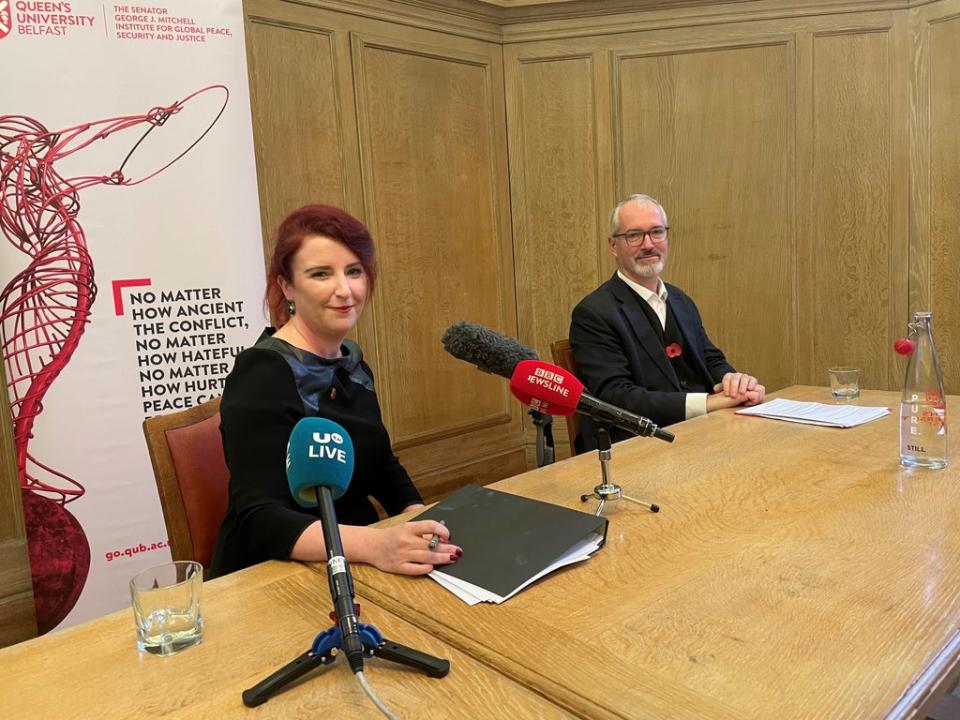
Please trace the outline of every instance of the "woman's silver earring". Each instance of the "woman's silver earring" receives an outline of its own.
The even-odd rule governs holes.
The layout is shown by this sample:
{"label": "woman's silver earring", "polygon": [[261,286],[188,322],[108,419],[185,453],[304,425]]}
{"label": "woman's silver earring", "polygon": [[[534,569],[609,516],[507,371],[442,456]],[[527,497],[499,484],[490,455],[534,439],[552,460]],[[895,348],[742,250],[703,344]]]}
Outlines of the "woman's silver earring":
{"label": "woman's silver earring", "polygon": [[287,298],[287,307],[288,313],[291,317],[295,315],[296,311],[295,305],[293,300]]}

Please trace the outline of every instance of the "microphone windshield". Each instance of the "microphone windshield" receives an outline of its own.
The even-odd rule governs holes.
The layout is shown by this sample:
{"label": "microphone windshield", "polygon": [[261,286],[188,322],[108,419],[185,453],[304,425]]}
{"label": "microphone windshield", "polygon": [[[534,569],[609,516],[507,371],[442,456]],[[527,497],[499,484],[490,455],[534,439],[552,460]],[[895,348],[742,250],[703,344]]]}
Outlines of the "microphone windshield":
{"label": "microphone windshield", "polygon": [[513,338],[505,336],[478,324],[462,321],[448,327],[441,338],[445,350],[455,357],[475,365],[482,371],[510,378],[517,364],[524,360],[536,360],[538,356],[536,352]]}
{"label": "microphone windshield", "polygon": [[573,414],[577,409],[581,397],[584,391],[584,386],[575,376],[556,365],[537,360],[525,360],[517,364],[511,378],[510,387],[512,393],[522,403],[540,412],[553,415],[566,416]]}
{"label": "microphone windshield", "polygon": [[319,417],[307,417],[300,420],[295,426],[288,441],[286,459],[287,478],[291,493],[297,502],[304,507],[316,507],[317,501],[314,487],[329,487],[335,500],[342,496],[348,488],[354,469],[354,452],[351,438],[342,426],[331,420]]}

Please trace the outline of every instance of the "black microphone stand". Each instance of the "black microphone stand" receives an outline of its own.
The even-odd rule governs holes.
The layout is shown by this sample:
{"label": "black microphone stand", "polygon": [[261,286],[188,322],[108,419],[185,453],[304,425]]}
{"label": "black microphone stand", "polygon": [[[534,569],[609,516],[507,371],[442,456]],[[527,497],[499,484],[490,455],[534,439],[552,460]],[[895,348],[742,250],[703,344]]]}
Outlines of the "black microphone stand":
{"label": "black microphone stand", "polygon": [[[360,606],[353,602],[353,587],[348,565],[344,559],[331,492],[325,487],[321,489],[316,488],[318,509],[323,527],[325,544],[331,557],[337,556],[344,566],[339,568],[334,579],[328,562],[328,578],[335,609],[329,614],[334,625],[316,635],[310,649],[276,671],[268,677],[242,693],[243,702],[248,707],[256,707],[284,689],[288,685],[320,665],[332,663],[340,650],[346,654],[354,672],[362,671],[363,657],[378,657],[411,667],[433,678],[441,678],[448,674],[450,665],[448,661],[385,639],[375,626],[359,622]],[[331,521],[324,522],[323,507]],[[339,588],[337,583],[346,583]],[[362,648],[357,647],[358,639]]]}
{"label": "black microphone stand", "polygon": [[528,413],[532,419],[533,423],[536,428],[536,459],[538,468],[546,465],[553,464],[555,460],[555,449],[552,431],[552,416],[533,409],[529,409]]}
{"label": "black microphone stand", "polygon": [[659,512],[659,505],[643,501],[623,494],[620,486],[613,483],[610,464],[612,459],[612,446],[609,431],[606,426],[596,423],[594,433],[597,445],[599,458],[601,465],[601,484],[596,486],[592,493],[581,495],[581,502],[585,502],[590,498],[595,498],[599,500],[599,505],[595,514],[601,515],[607,502],[622,499],[627,500],[646,507],[653,513]]}
{"label": "black microphone stand", "polygon": [[[332,663],[342,646],[342,637],[335,613],[331,612],[332,626],[315,637],[310,649],[260,682],[242,693],[243,704],[249,707],[255,707],[264,703],[271,697],[318,666]],[[448,674],[450,666],[449,660],[441,659],[385,639],[375,626],[361,622],[357,624],[366,657],[380,657],[418,670],[433,678],[442,678]],[[355,614],[359,616],[359,606],[355,604]]]}

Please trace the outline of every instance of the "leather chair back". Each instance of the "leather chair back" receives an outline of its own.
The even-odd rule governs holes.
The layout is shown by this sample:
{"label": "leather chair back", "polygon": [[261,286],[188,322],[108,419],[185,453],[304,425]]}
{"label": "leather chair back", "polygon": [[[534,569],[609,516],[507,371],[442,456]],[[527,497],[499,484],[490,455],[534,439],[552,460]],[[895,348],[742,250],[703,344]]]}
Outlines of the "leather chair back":
{"label": "leather chair back", "polygon": [[[576,376],[577,376],[577,370],[572,351],[568,340],[563,339],[551,343],[551,352],[554,364],[559,366]],[[565,418],[571,455],[576,455],[575,439],[580,432],[581,425],[580,416],[575,413]]]}
{"label": "leather chair back", "polygon": [[222,521],[226,512],[229,474],[225,461],[219,426],[219,396],[193,408],[144,420],[143,427],[163,511],[172,558],[176,560],[195,560],[208,569]]}

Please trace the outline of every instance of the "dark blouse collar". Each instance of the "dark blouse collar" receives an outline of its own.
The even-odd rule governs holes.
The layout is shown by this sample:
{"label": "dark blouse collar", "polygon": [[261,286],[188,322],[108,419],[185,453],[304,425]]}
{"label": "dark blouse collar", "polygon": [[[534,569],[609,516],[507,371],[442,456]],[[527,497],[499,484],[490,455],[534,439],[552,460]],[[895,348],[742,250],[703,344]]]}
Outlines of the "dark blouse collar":
{"label": "dark blouse collar", "polygon": [[362,350],[355,342],[345,339],[341,346],[342,357],[332,359],[324,358],[302,349],[274,336],[275,328],[266,328],[255,347],[274,350],[283,356],[292,369],[300,397],[308,413],[315,414],[319,408],[319,398],[327,392],[337,379],[345,391],[349,392],[348,385],[356,385],[370,391],[374,391],[373,379],[363,362]]}

